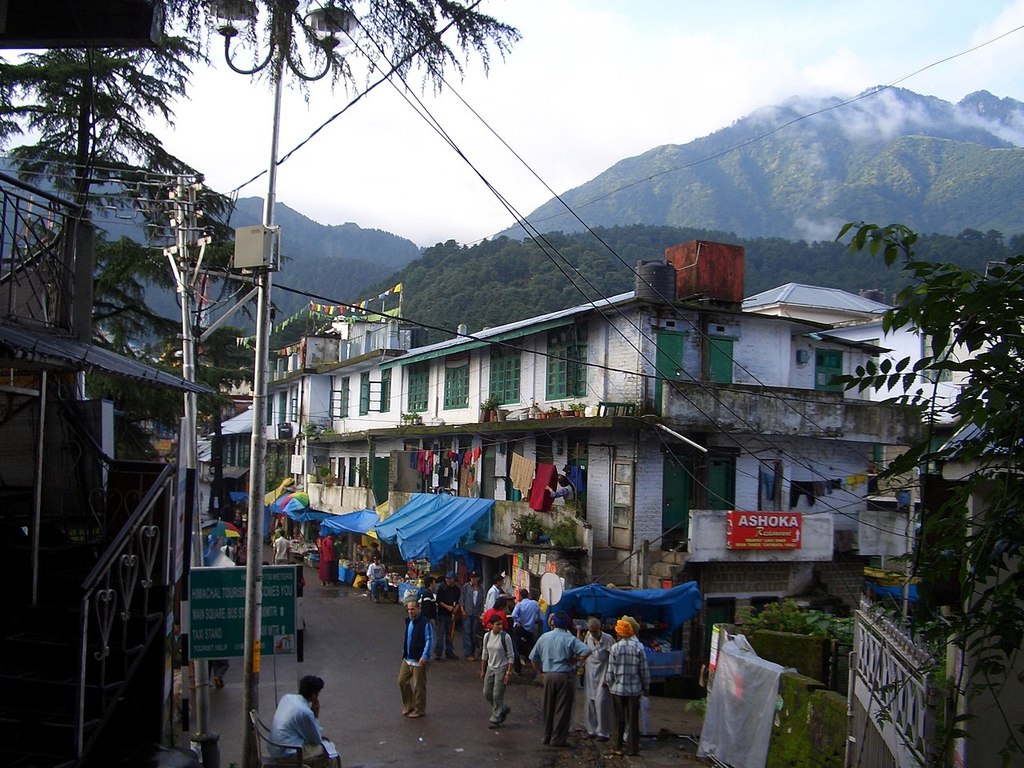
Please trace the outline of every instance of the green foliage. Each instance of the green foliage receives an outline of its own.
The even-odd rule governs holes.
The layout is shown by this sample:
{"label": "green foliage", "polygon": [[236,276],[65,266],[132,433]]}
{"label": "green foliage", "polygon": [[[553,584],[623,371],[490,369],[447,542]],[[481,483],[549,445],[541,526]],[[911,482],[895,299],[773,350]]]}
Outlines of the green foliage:
{"label": "green foliage", "polygon": [[766,605],[762,610],[743,621],[744,632],[751,632],[759,629],[831,638],[846,644],[852,644],[852,619],[839,617],[822,611],[802,609],[794,600],[786,599]]}
{"label": "green foliage", "polygon": [[[901,89],[887,89],[886,99],[866,98],[835,111],[833,100],[780,104],[754,113],[716,132],[683,145],[664,145],[621,161],[594,178],[531,212],[527,218],[546,233],[578,231],[584,226],[564,208],[569,206],[592,226],[610,227],[640,224],[684,226],[698,221],[711,229],[747,237],[758,233],[790,239],[831,237],[835,224],[857,211],[867,218],[906,221],[922,231],[953,234],[965,227],[1018,233],[1021,229],[1019,189],[1024,185],[1024,148],[1014,146],[968,117],[972,114],[996,114],[1000,100],[982,92],[956,105]],[[881,129],[889,119],[885,110],[896,110],[906,118],[899,133]],[[1020,108],[1020,103],[1007,98],[1007,113]],[[509,233],[523,235],[519,227]]]}
{"label": "green foliage", "polygon": [[563,517],[549,527],[549,532],[551,543],[556,546],[569,548],[577,546],[577,526],[574,520],[570,518]]}
{"label": "green foliage", "polygon": [[[750,295],[791,281],[838,288],[855,293],[863,289],[878,289],[888,301],[908,284],[906,276],[888,270],[868,253],[852,255],[841,242],[790,242],[777,238],[743,238],[727,233],[687,228],[637,225],[595,229],[597,235],[615,251],[614,255],[590,234],[552,234],[545,237],[551,246],[543,250],[532,243],[501,237],[466,247],[450,241],[425,249],[423,257],[369,290],[379,292],[400,281],[404,284],[404,315],[438,328],[451,329],[466,322],[471,332],[588,302],[592,298],[617,294],[634,288],[633,268],[638,260],[661,259],[667,247],[696,238],[733,243],[745,247],[745,295]],[[980,240],[958,236],[931,235],[918,237],[918,251],[935,259],[975,269],[983,268],[986,261],[1008,258],[1011,254],[1000,238]],[[311,284],[318,278],[298,261],[289,267],[289,285]],[[430,332],[430,341],[439,341],[449,336],[438,330]],[[573,278],[566,278],[556,265],[561,265]]]}
{"label": "green foliage", "polygon": [[526,534],[532,532],[535,537],[546,533],[546,527],[541,517],[533,512],[521,514],[514,518],[511,524],[510,529],[513,535],[519,537],[527,536]]}
{"label": "green foliage", "polygon": [[[956,480],[942,499],[925,498],[915,572],[928,584],[956,584],[955,594],[929,600],[916,617],[937,648],[950,639],[971,658],[967,697],[1001,686],[1013,669],[1024,641],[1024,584],[1019,565],[1024,545],[1024,521],[1020,501],[1024,496],[1024,441],[1024,335],[1020,332],[1024,310],[1024,256],[1005,256],[992,245],[993,261],[985,271],[924,259],[916,235],[903,225],[879,226],[863,223],[846,225],[842,234],[853,232],[851,248],[880,255],[890,267],[897,268],[908,284],[898,295],[898,307],[883,318],[886,329],[911,328],[931,339],[931,353],[914,366],[904,359],[890,368],[862,369],[846,383],[848,388],[892,390],[897,400],[930,409],[929,390],[921,388],[909,372],[936,377],[947,370],[964,378],[959,392],[947,412],[959,429],[953,440],[936,440],[931,430],[885,473],[896,474],[918,467],[946,469]],[[1016,736],[1023,723],[1008,721],[1006,748],[1019,759],[1022,750]],[[990,237],[974,231],[964,234],[973,242],[985,242]],[[934,621],[943,603],[950,609],[941,621]]]}

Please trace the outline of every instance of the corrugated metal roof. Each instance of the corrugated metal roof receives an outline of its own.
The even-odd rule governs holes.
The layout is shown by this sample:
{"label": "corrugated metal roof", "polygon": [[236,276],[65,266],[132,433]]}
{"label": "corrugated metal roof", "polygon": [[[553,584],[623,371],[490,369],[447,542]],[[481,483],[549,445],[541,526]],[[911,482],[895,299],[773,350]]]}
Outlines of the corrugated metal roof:
{"label": "corrugated metal roof", "polygon": [[26,328],[0,322],[0,352],[14,361],[44,367],[71,370],[98,370],[104,373],[150,384],[201,394],[211,394],[212,390],[202,385],[188,382],[179,377],[90,344],[46,330]]}
{"label": "corrugated metal roof", "polygon": [[221,423],[221,434],[226,436],[240,434],[251,433],[253,421],[252,406],[246,411],[231,418]]}
{"label": "corrugated metal roof", "polygon": [[619,304],[633,299],[636,292],[630,291],[590,303],[532,317],[479,331],[473,334],[471,338],[460,337],[409,350],[406,355],[381,365],[382,368],[404,365],[445,355],[466,351],[496,342],[524,336],[571,323],[575,316],[586,312]]}
{"label": "corrugated metal roof", "polygon": [[799,306],[832,309],[869,314],[882,314],[893,307],[839,289],[808,285],[791,282],[744,299],[742,307],[746,311],[759,307],[777,304],[786,304]]}

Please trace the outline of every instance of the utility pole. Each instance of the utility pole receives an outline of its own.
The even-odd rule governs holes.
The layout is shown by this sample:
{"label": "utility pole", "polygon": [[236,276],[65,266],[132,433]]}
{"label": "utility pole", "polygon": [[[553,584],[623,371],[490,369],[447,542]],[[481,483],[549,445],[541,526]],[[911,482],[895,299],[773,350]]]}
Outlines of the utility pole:
{"label": "utility pole", "polygon": [[[196,235],[198,230],[196,196],[199,182],[187,182],[185,176],[179,176],[171,197],[173,205],[171,225],[175,232],[175,245],[165,250],[174,277],[181,310],[182,379],[195,383],[195,345],[193,313],[196,276],[200,268],[207,239],[198,240],[200,249],[194,266],[192,262],[192,251],[197,243]],[[192,663],[192,672],[196,693],[196,729],[191,738],[201,746],[204,768],[219,768],[219,735],[209,730],[209,676],[207,662],[200,660]],[[178,452],[185,469],[195,476],[197,469],[197,396],[193,391],[184,394],[184,425],[182,431],[183,439]],[[202,567],[204,551],[200,515],[194,489],[193,497],[186,500],[186,508],[191,510],[189,517],[192,521],[192,554],[190,568]]]}

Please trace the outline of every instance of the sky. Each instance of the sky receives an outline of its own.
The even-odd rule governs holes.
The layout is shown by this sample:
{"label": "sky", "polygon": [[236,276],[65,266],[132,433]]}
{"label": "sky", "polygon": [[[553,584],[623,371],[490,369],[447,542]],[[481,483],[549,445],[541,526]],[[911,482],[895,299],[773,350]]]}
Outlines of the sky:
{"label": "sky", "polygon": [[[425,246],[452,239],[468,245],[497,233],[554,196],[589,181],[620,160],[666,144],[683,144],[727,126],[754,110],[796,96],[852,96],[874,86],[892,84],[954,102],[979,89],[1024,102],[1024,28],[1024,1],[868,0],[849,2],[726,0],[484,0],[480,9],[517,28],[523,37],[503,60],[495,54],[488,76],[474,59],[441,95],[423,91],[415,74],[409,84],[470,162],[461,159],[389,85],[380,86],[329,125],[277,169],[276,200],[323,224],[355,223],[362,227],[386,230]],[[168,150],[204,173],[210,187],[229,194],[269,165],[273,99],[269,84],[230,72],[215,47],[210,54],[217,67],[194,74],[189,101],[173,105],[175,126],[151,125]],[[303,93],[289,80],[282,108],[279,149],[282,156],[345,106],[354,94],[321,80]],[[237,191],[240,197],[267,196],[266,174]],[[517,212],[511,214],[486,187],[481,174]],[[964,55],[959,54],[1002,35],[1007,36]]]}

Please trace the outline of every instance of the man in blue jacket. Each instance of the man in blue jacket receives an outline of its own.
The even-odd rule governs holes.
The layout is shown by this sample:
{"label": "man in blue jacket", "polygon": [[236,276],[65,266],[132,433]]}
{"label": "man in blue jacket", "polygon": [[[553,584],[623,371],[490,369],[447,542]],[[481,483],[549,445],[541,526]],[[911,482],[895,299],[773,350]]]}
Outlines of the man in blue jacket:
{"label": "man in blue jacket", "polygon": [[419,718],[425,715],[427,688],[427,670],[431,657],[433,642],[433,628],[430,622],[422,615],[420,606],[415,597],[410,597],[405,603],[408,616],[406,620],[402,663],[398,677],[398,681],[403,703],[402,715],[411,718]]}

